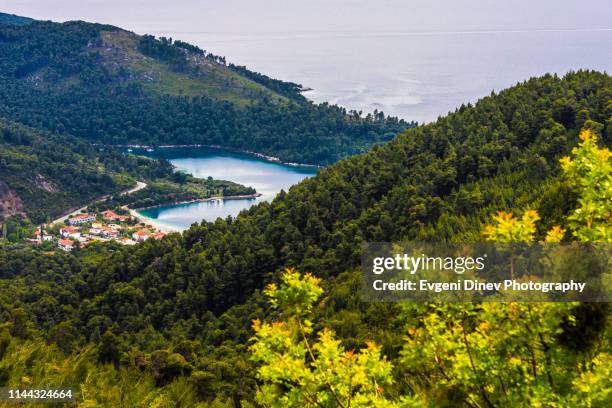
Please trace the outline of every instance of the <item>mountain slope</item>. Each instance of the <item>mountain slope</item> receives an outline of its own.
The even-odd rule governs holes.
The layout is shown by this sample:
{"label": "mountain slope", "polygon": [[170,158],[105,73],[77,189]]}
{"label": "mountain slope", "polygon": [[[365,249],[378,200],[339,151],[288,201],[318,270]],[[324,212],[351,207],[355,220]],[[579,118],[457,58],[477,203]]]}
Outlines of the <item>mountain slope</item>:
{"label": "mountain slope", "polygon": [[56,216],[73,207],[83,205],[100,196],[124,190],[134,185],[136,177],[145,178],[171,174],[171,167],[160,162],[143,158],[129,157],[111,150],[96,149],[79,139],[65,135],[57,136],[21,125],[0,120],[0,217],[15,215],[28,216],[35,222],[44,222],[50,217]]}
{"label": "mountain slope", "polygon": [[11,25],[25,25],[31,23],[33,20],[27,17],[24,17],[11,14],[3,13],[0,12],[0,24]]}
{"label": "mountain slope", "polygon": [[[23,262],[41,256],[29,251],[0,252],[0,284],[6,288],[0,302],[0,313],[21,329],[33,325],[48,338],[58,338],[57,346],[99,344],[98,362],[110,362],[153,377],[158,388],[175,381],[190,381],[201,401],[252,399],[255,383],[247,353],[250,322],[271,312],[259,293],[264,284],[275,280],[281,268],[292,265],[326,279],[329,294],[319,308],[320,318],[335,329],[351,348],[373,339],[382,344],[386,355],[398,357],[407,322],[397,305],[359,302],[359,278],[353,273],[359,262],[360,244],[364,241],[426,240],[479,241],[483,224],[495,210],[537,209],[542,216],[538,238],[553,224],[564,224],[569,211],[575,207],[576,195],[559,180],[559,158],[576,145],[579,128],[589,128],[600,134],[601,144],[612,145],[610,128],[612,80],[606,73],[576,72],[560,78],[548,74],[482,99],[474,106],[465,106],[432,124],[407,131],[389,143],[366,154],[343,160],[278,196],[272,203],[263,203],[231,219],[196,225],[182,235],[174,234],[161,241],[145,243],[128,250],[105,245],[88,247],[77,258],[63,254],[47,256],[35,262]],[[414,307],[411,324],[421,325],[418,316],[430,307],[426,304]],[[606,326],[594,321],[596,334]],[[453,388],[448,392],[453,402],[458,396]],[[400,372],[395,375],[400,382],[407,374]],[[592,316],[605,313],[595,307]]]}
{"label": "mountain slope", "polygon": [[301,85],[275,80],[242,67],[226,63],[225,59],[183,42],[138,35],[111,26],[78,22],[57,23],[34,21],[26,26],[0,25],[0,115],[12,120],[58,132],[65,132],[97,143],[114,144],[211,144],[262,152],[288,161],[327,164],[349,155],[365,151],[374,144],[389,140],[400,131],[415,124],[387,117],[379,111],[365,117],[336,106],[310,103],[300,95]]}
{"label": "mountain slope", "polygon": [[[293,186],[288,193],[282,193],[271,203],[263,203],[241,213],[235,220],[200,224],[176,238],[183,256],[167,260],[189,269],[188,286],[197,292],[190,301],[190,310],[212,310],[220,312],[244,300],[267,279],[269,273],[285,266],[295,266],[322,276],[331,276],[350,269],[358,263],[361,241],[424,240],[478,240],[482,223],[496,210],[530,207],[537,208],[550,223],[564,216],[563,209],[571,208],[575,198],[556,183],[558,159],[575,145],[579,128],[588,127],[601,133],[601,142],[608,146],[612,143],[609,126],[612,80],[609,75],[595,72],[570,73],[563,79],[550,75],[531,80],[481,100],[474,106],[463,106],[454,113],[432,124],[408,131],[386,145],[374,148],[371,152],[344,160]],[[137,262],[120,276],[128,281],[141,275],[146,267],[174,245],[154,249],[152,244],[132,253]],[[171,287],[165,296],[175,296]],[[206,286],[207,278],[217,283]]]}

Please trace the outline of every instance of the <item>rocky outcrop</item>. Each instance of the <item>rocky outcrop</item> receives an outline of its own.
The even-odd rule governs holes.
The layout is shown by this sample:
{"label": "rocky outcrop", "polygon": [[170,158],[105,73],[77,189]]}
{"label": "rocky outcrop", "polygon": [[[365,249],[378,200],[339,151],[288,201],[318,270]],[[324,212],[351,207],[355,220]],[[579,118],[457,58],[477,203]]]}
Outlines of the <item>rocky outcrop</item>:
{"label": "rocky outcrop", "polygon": [[19,197],[13,190],[11,190],[7,184],[1,181],[0,182],[0,215],[4,217],[19,214],[25,214],[22,200]]}
{"label": "rocky outcrop", "polygon": [[53,193],[57,192],[58,190],[57,186],[43,177],[41,174],[37,174],[33,182],[36,187],[44,190],[48,192]]}

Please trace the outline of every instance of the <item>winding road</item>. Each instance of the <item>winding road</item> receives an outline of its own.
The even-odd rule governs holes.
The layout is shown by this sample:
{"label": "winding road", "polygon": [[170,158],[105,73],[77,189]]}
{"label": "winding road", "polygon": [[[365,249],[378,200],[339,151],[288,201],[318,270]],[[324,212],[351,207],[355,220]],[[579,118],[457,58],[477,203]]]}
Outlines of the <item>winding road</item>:
{"label": "winding road", "polygon": [[[108,194],[97,198],[84,206],[74,210],[65,215],[50,222],[49,225],[53,225],[54,224],[64,222],[70,217],[78,214],[85,210],[88,206],[98,201],[104,200],[114,194]],[[145,183],[138,180],[136,186],[128,190],[123,191],[118,195],[126,195],[131,194],[140,190],[144,189],[148,185]]]}

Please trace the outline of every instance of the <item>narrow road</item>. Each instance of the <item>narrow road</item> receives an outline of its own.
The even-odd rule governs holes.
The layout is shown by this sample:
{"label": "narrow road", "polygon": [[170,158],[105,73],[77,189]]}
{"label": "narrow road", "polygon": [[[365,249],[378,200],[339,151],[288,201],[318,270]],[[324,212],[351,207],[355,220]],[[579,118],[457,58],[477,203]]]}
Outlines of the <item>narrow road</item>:
{"label": "narrow road", "polygon": [[[70,217],[76,215],[80,213],[84,210],[90,205],[98,201],[104,200],[113,194],[108,194],[98,198],[86,205],[82,207],[72,211],[69,213],[59,218],[52,221],[48,224],[51,225],[58,223],[64,222]],[[131,194],[147,187],[146,183],[139,181],[138,180],[136,186],[128,190],[122,192],[118,195],[126,195]]]}
{"label": "narrow road", "polygon": [[137,181],[137,185],[133,188],[123,192],[119,194],[122,195],[128,195],[143,189],[148,186],[147,185],[145,182]]}

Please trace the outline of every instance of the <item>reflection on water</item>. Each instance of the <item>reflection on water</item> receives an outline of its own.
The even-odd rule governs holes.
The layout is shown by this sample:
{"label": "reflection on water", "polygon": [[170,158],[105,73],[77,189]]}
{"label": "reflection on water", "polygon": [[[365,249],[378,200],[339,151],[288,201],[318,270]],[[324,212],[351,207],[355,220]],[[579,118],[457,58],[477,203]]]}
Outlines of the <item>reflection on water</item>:
{"label": "reflection on water", "polygon": [[[180,230],[187,229],[191,224],[202,220],[213,221],[219,217],[235,216],[241,211],[259,202],[272,200],[276,194],[282,190],[286,191],[293,185],[307,177],[316,173],[316,168],[290,166],[271,162],[248,155],[219,149],[199,148],[171,148],[169,149],[158,149],[154,152],[148,154],[158,157],[163,157],[171,161],[178,170],[184,171],[200,178],[212,177],[218,179],[227,180],[254,187],[262,196],[255,199],[227,200],[218,200],[166,206],[152,208],[140,211],[141,214],[158,222]],[[142,150],[134,153],[143,154]]]}

